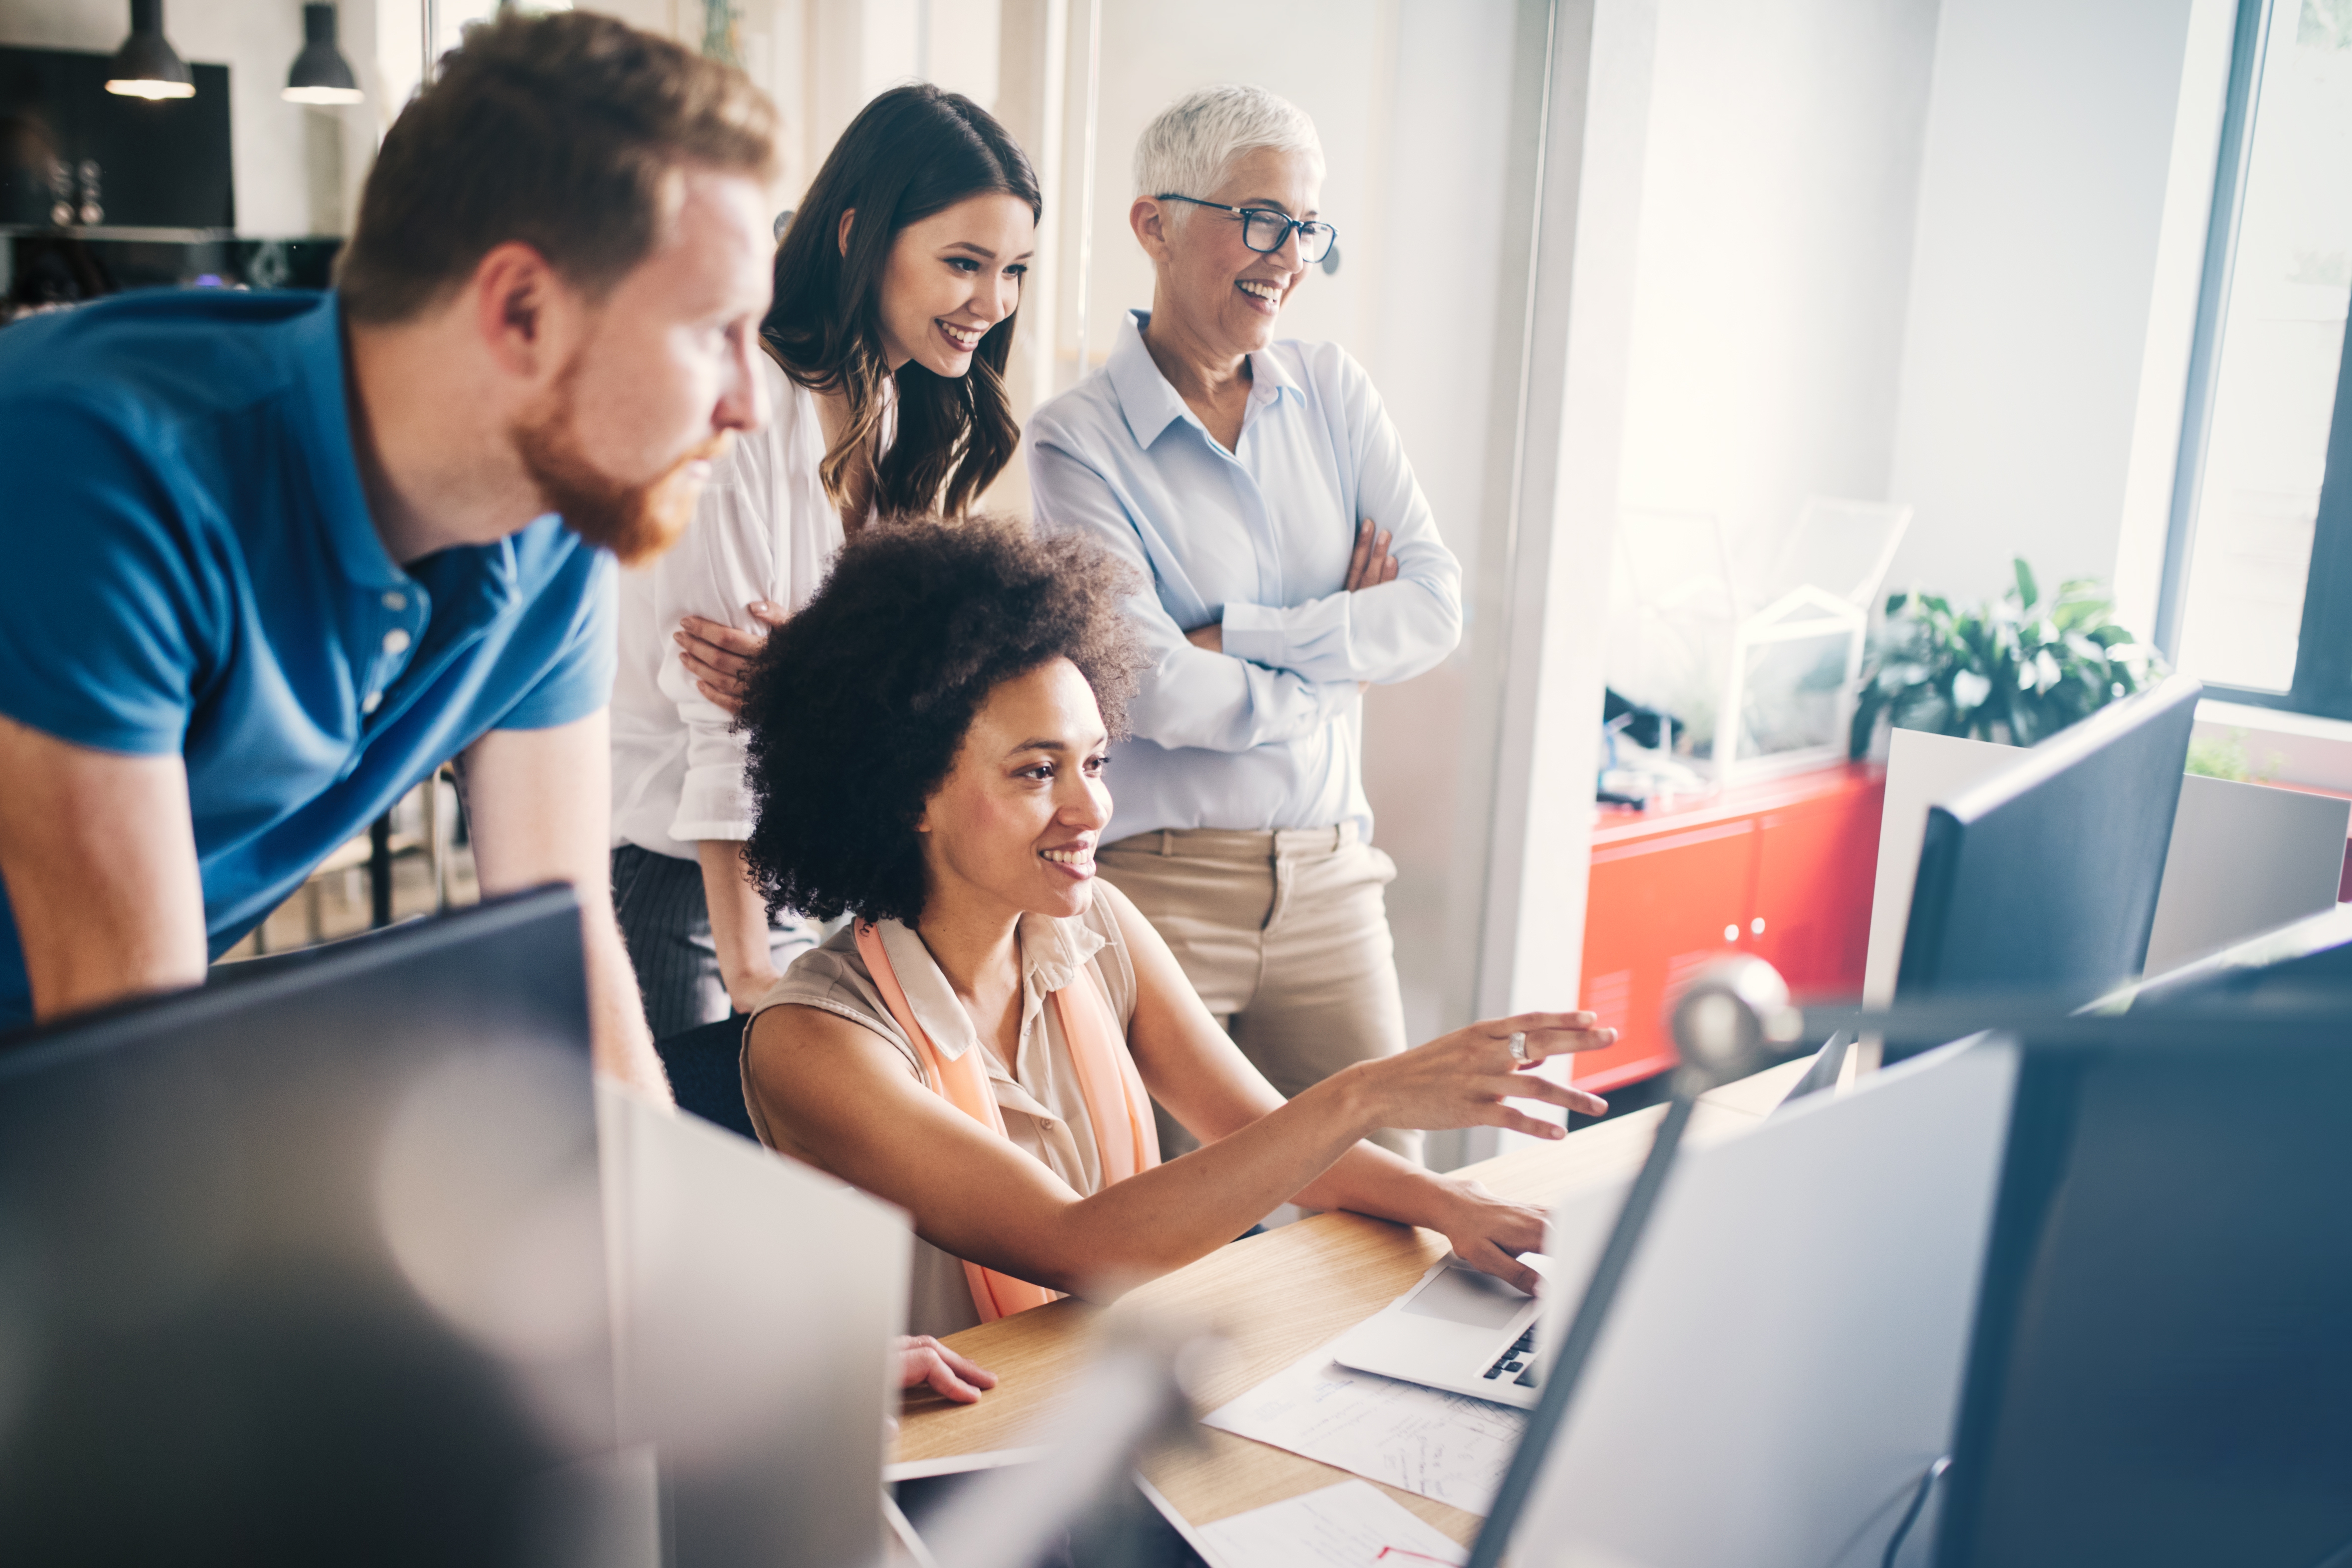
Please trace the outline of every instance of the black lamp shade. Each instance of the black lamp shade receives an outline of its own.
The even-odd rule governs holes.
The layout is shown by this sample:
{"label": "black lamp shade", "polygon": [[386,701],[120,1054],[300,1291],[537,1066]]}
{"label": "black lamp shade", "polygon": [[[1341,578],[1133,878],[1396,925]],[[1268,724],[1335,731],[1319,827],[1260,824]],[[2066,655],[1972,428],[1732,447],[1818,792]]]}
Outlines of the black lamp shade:
{"label": "black lamp shade", "polygon": [[164,37],[163,23],[163,0],[131,0],[131,31],[115,56],[105,85],[109,91],[119,95],[154,99],[186,98],[195,94],[193,71]]}
{"label": "black lamp shade", "polygon": [[306,45],[296,58],[282,96],[291,101],[319,104],[358,103],[362,96],[350,66],[337,47],[337,15],[333,4],[305,4],[303,8]]}

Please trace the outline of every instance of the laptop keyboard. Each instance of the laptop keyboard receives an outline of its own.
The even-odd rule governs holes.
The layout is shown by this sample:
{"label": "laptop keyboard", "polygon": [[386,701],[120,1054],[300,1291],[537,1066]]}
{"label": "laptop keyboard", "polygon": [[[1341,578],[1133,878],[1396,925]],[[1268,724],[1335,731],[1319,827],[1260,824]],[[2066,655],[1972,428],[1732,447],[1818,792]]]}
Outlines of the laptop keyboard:
{"label": "laptop keyboard", "polygon": [[1516,1373],[1513,1382],[1521,1386],[1535,1387],[1538,1385],[1538,1369],[1535,1363],[1534,1348],[1537,1333],[1537,1327],[1531,1324],[1496,1360],[1484,1375],[1485,1380],[1494,1380],[1505,1375]]}

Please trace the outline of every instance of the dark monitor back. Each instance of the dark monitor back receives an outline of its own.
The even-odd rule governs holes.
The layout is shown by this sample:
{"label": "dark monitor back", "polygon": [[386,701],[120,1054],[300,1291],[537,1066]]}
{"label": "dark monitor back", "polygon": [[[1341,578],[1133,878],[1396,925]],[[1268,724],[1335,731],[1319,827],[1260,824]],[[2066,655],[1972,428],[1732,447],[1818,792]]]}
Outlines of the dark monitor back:
{"label": "dark monitor back", "polygon": [[1930,806],[1897,978],[1897,998],[1908,1001],[1951,995],[2030,995],[2057,1005],[2085,1002],[2137,977],[2144,961],[2174,821],[2200,685],[2176,676],[2147,691],[2111,705],[2026,753],[2019,765],[1942,805]]}
{"label": "dark monitor back", "polygon": [[2116,1021],[2125,1044],[2106,1049],[2025,1052],[1935,1557],[1939,1568],[2074,1568],[2091,1563],[2319,1568],[2352,1542],[2352,1236],[2342,1216],[2352,1173],[2343,1108],[2352,1100],[2352,1005],[2332,1019],[2291,1025],[2239,1016],[2194,1025],[2192,1049],[2131,1042],[2132,1019]]}
{"label": "dark monitor back", "polygon": [[586,1004],[576,902],[568,889],[541,890],[0,1043],[0,1562],[520,1563],[545,1556],[583,1461],[611,1447],[613,1395]]}

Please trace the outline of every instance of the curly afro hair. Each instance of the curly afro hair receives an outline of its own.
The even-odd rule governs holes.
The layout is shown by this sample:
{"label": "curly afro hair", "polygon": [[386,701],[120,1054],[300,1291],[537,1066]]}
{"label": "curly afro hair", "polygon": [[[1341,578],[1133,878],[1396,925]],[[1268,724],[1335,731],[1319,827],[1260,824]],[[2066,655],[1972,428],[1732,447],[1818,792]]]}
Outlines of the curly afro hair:
{"label": "curly afro hair", "polygon": [[1111,735],[1123,735],[1126,707],[1146,658],[1120,605],[1139,585],[1130,569],[1078,536],[1038,537],[1018,518],[976,516],[952,522],[916,516],[867,524],[845,545],[819,592],[768,640],[751,672],[740,722],[750,731],[748,776],[756,802],[756,825],[742,851],[770,905],[827,920],[848,911],[862,920],[917,921],[928,892],[918,825],[929,797],[947,776],[977,711],[998,684],[1058,658],[1068,658],[1088,680]]}

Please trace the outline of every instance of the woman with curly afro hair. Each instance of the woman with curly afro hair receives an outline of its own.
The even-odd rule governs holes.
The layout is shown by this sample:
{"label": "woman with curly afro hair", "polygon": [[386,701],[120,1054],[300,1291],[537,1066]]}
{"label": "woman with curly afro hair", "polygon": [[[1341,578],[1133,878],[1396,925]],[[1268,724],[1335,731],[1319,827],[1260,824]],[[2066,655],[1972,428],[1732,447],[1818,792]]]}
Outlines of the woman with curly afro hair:
{"label": "woman with curly afro hair", "polygon": [[[1216,1026],[1156,931],[1094,870],[1094,851],[1111,808],[1102,771],[1142,657],[1120,605],[1140,585],[1099,548],[1073,536],[1041,541],[1017,521],[982,518],[950,526],[920,520],[872,526],[848,543],[817,596],[772,637],[752,673],[744,710],[758,817],[745,857],[775,906],[854,921],[797,963],[764,998],[746,1031],[743,1064],[747,1106],[763,1141],[908,1210],[919,1236],[909,1328],[940,1335],[1071,1292],[1108,1295],[1208,1254],[1286,1201],[1352,1210],[1441,1230],[1465,1261],[1528,1289],[1535,1277],[1517,1258],[1541,1245],[1545,1215],[1360,1142],[1373,1129],[1495,1125],[1554,1138],[1561,1129],[1509,1107],[1507,1096],[1597,1113],[1601,1101],[1526,1071],[1548,1057],[1607,1043],[1590,1013],[1534,1013],[1475,1024],[1413,1050],[1354,1065],[1286,1103]],[[1158,1160],[1152,1099],[1205,1145],[1164,1165]]]}

